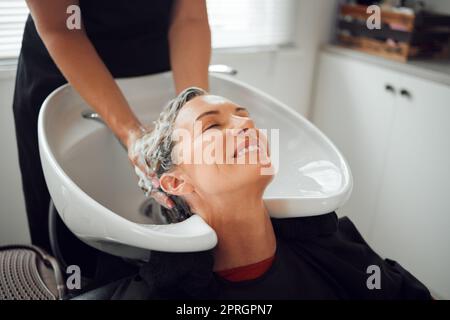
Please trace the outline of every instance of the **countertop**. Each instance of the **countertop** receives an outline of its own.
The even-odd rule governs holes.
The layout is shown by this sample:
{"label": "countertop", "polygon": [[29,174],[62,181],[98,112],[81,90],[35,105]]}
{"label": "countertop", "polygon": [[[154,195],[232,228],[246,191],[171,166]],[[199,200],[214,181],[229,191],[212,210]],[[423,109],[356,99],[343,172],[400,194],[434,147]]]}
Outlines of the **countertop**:
{"label": "countertop", "polygon": [[405,63],[390,60],[358,51],[330,44],[322,47],[321,51],[340,55],[366,62],[378,65],[385,68],[422,78],[449,86],[450,86],[450,60],[412,60]]}

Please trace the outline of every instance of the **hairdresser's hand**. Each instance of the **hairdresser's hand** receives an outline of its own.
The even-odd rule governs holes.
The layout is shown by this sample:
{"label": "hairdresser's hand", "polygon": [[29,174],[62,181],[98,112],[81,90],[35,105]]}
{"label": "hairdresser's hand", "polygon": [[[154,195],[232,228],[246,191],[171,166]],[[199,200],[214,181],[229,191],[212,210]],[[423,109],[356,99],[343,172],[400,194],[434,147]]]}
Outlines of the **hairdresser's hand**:
{"label": "hairdresser's hand", "polygon": [[167,195],[160,191],[160,187],[159,180],[155,172],[153,172],[150,166],[145,159],[145,146],[144,142],[146,137],[151,131],[141,128],[137,131],[130,133],[127,143],[128,155],[129,159],[134,167],[136,173],[139,179],[138,186],[145,192],[146,196],[154,198],[158,203],[168,209],[173,208],[174,204],[172,200]]}

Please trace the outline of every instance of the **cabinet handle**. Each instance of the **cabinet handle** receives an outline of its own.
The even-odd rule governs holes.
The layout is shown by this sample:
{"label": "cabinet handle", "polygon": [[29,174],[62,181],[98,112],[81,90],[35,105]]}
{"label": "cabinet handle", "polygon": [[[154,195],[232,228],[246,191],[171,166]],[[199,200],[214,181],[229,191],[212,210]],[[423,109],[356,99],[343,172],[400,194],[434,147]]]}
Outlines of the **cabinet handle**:
{"label": "cabinet handle", "polygon": [[412,95],[408,90],[404,89],[403,88],[400,92],[401,96],[405,98],[412,99]]}
{"label": "cabinet handle", "polygon": [[396,94],[396,90],[392,85],[388,84],[385,85],[385,89],[388,93],[389,92],[393,94]]}

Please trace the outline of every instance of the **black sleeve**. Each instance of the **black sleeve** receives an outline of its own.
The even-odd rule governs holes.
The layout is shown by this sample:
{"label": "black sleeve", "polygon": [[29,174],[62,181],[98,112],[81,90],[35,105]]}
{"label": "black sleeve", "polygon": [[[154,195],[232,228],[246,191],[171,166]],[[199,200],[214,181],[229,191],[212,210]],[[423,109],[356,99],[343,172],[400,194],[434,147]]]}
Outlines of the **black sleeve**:
{"label": "black sleeve", "polygon": [[398,278],[399,286],[395,299],[410,300],[431,300],[432,296],[426,286],[423,284],[410,273],[399,264],[395,261],[388,259],[384,259],[385,267],[391,274],[396,274]]}

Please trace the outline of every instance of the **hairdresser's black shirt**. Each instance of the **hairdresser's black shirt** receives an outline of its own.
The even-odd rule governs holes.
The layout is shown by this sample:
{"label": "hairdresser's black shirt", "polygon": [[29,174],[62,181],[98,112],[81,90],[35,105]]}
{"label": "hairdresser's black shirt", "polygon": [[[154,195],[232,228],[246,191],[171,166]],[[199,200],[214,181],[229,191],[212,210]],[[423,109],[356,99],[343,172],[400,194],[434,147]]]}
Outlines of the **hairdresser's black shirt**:
{"label": "hairdresser's black shirt", "polygon": [[[100,57],[114,77],[130,77],[157,73],[170,70],[168,34],[174,0],[80,0],[79,5],[83,24],[87,34]],[[33,20],[30,14],[26,22],[21,51],[21,62],[26,64],[27,68],[22,69],[29,74],[20,76],[37,78],[33,81],[43,81],[57,77],[63,78],[50,56],[38,34]],[[70,14],[59,12],[69,18]]]}
{"label": "hairdresser's black shirt", "polygon": [[[150,298],[255,299],[431,299],[430,294],[426,287],[394,261],[380,258],[367,244],[348,218],[338,219],[335,213],[325,215],[286,219],[271,219],[277,238],[277,249],[275,259],[270,269],[258,279],[240,282],[230,282],[212,273],[213,262],[211,252],[184,254],[182,258],[176,261],[178,254],[165,254],[154,256],[154,263],[150,262],[140,270],[141,280],[135,278],[124,284],[116,293],[115,298]],[[178,276],[177,281],[170,281]],[[185,271],[194,266],[189,272]],[[375,278],[379,275],[379,281]]]}

